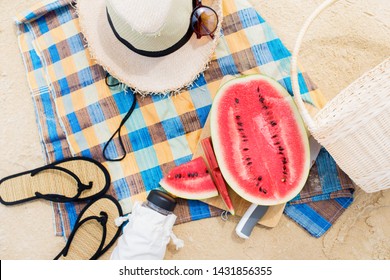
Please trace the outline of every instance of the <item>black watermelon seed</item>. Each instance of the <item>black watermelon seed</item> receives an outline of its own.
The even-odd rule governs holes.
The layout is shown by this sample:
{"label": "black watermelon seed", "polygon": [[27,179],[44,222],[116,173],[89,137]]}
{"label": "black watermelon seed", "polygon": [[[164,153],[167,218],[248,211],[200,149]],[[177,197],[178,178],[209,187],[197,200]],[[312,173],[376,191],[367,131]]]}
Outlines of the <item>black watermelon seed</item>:
{"label": "black watermelon seed", "polygon": [[252,159],[248,157],[248,158],[245,159],[248,161],[250,161]]}
{"label": "black watermelon seed", "polygon": [[274,145],[279,145],[281,143],[279,142],[275,142]]}
{"label": "black watermelon seed", "polygon": [[265,105],[264,104],[263,109],[268,109],[268,106]]}
{"label": "black watermelon seed", "polygon": [[243,151],[248,151],[249,149],[248,148],[244,148]]}
{"label": "black watermelon seed", "polygon": [[241,141],[246,142],[248,141],[248,139],[244,139]]}
{"label": "black watermelon seed", "polygon": [[238,115],[234,118],[239,119],[240,119],[240,116]]}
{"label": "black watermelon seed", "polygon": [[267,192],[267,191],[268,190],[264,189],[262,190],[265,195]]}
{"label": "black watermelon seed", "polygon": [[272,121],[269,123],[273,126],[277,125],[278,124],[274,121]]}
{"label": "black watermelon seed", "polygon": [[241,122],[237,122],[237,125],[242,126],[244,124]]}
{"label": "black watermelon seed", "polygon": [[276,138],[277,136],[278,135],[274,135],[270,138]]}
{"label": "black watermelon seed", "polygon": [[260,92],[260,90],[258,86],[257,88],[257,92]]}
{"label": "black watermelon seed", "polygon": [[287,159],[284,157],[282,161],[283,164],[286,164],[287,163]]}
{"label": "black watermelon seed", "polygon": [[239,99],[237,98],[235,98],[235,102],[238,104],[239,103]]}
{"label": "black watermelon seed", "polygon": [[262,97],[261,96],[259,100],[262,104],[263,103],[265,99]]}
{"label": "black watermelon seed", "polygon": [[247,164],[248,166],[253,164],[251,163],[253,162],[248,162]]}
{"label": "black watermelon seed", "polygon": [[263,180],[262,179],[262,176],[260,176],[256,179],[259,181]]}
{"label": "black watermelon seed", "polygon": [[283,151],[285,149],[283,147],[279,146],[279,151]]}

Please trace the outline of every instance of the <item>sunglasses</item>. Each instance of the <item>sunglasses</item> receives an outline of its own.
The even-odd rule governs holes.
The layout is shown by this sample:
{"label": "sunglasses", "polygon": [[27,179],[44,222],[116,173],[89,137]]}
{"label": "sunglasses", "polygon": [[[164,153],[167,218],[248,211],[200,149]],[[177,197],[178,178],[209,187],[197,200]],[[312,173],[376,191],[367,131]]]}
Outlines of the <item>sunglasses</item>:
{"label": "sunglasses", "polygon": [[197,3],[191,15],[191,26],[197,37],[199,40],[203,36],[210,36],[214,40],[214,32],[216,31],[218,23],[218,17],[216,11],[210,7],[202,5],[202,0],[197,0]]}

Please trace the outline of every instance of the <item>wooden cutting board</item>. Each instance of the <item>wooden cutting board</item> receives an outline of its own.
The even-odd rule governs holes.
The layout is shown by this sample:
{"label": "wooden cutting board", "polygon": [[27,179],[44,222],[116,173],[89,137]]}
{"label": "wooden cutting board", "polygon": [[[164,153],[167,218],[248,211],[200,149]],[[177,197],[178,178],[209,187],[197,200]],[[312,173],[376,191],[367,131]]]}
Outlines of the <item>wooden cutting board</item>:
{"label": "wooden cutting board", "polygon": [[[268,227],[275,227],[278,223],[283,213],[285,207],[285,203],[283,204],[277,205],[269,207],[266,213],[261,219],[258,224]],[[235,210],[235,215],[243,216],[244,214],[251,204],[251,203],[247,201],[242,198],[237,194],[228,186],[228,192]],[[210,137],[210,113],[203,128],[196,150],[194,154],[193,159],[200,156],[204,158],[206,164],[209,169],[208,163],[202,148],[201,144],[201,140]],[[203,200],[206,203],[221,209],[227,210],[226,206],[220,196],[215,197]],[[235,76],[227,76],[222,80],[221,85],[231,79]]]}

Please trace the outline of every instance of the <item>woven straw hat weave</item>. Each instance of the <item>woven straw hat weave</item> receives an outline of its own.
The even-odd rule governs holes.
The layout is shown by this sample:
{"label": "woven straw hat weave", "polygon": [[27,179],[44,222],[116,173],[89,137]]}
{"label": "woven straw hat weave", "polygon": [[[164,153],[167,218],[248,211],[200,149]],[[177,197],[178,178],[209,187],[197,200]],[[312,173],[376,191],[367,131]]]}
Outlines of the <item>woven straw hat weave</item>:
{"label": "woven straw hat weave", "polygon": [[89,49],[93,58],[113,76],[137,92],[144,94],[177,92],[191,85],[194,80],[204,71],[213,54],[220,33],[222,17],[222,0],[206,0],[201,3],[210,7],[216,11],[219,20],[214,39],[208,36],[204,36],[198,40],[194,33],[183,46],[169,54],[158,57],[150,57],[136,53],[118,39],[114,32],[118,33],[122,39],[130,43],[135,48],[146,51],[158,51],[176,43],[189,28],[191,14],[197,1],[191,0],[96,0],[92,2],[87,0],[78,0],[78,11],[81,29],[87,40]]}

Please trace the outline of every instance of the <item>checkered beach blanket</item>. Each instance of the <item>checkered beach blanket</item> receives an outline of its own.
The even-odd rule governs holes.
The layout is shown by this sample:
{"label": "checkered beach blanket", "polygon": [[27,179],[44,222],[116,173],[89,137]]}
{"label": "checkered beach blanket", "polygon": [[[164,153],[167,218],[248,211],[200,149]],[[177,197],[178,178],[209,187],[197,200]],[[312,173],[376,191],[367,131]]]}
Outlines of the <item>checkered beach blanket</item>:
{"label": "checkered beach blanket", "polygon": [[[290,53],[258,12],[245,0],[233,0],[223,1],[223,11],[224,15],[221,38],[208,69],[198,78],[188,90],[174,96],[141,96],[133,94],[130,89],[117,88],[111,89],[105,83],[106,71],[92,60],[80,28],[73,1],[68,0],[58,0],[39,3],[30,10],[17,16],[18,38],[34,105],[44,155],[48,162],[79,155],[95,158],[103,163],[111,173],[112,183],[109,192],[125,205],[129,201],[144,199],[148,191],[159,187],[159,182],[163,175],[173,167],[191,160],[215,94],[224,76],[253,73],[261,73],[272,77],[292,93],[290,75]],[[314,236],[321,236],[353,200],[353,184],[338,167],[326,151],[322,150],[311,172],[309,181],[300,195],[287,205],[285,213]],[[136,108],[121,131],[127,155],[121,162],[106,162],[102,154],[104,145],[117,128],[135,98]],[[222,211],[199,201],[180,200],[176,212],[178,216],[177,224],[218,215]],[[54,205],[56,234],[68,236],[83,205],[68,203]],[[305,73],[300,73],[299,79],[304,100],[313,106],[320,108],[326,103],[320,92]],[[106,152],[112,157],[120,156],[122,151],[116,136]]]}

